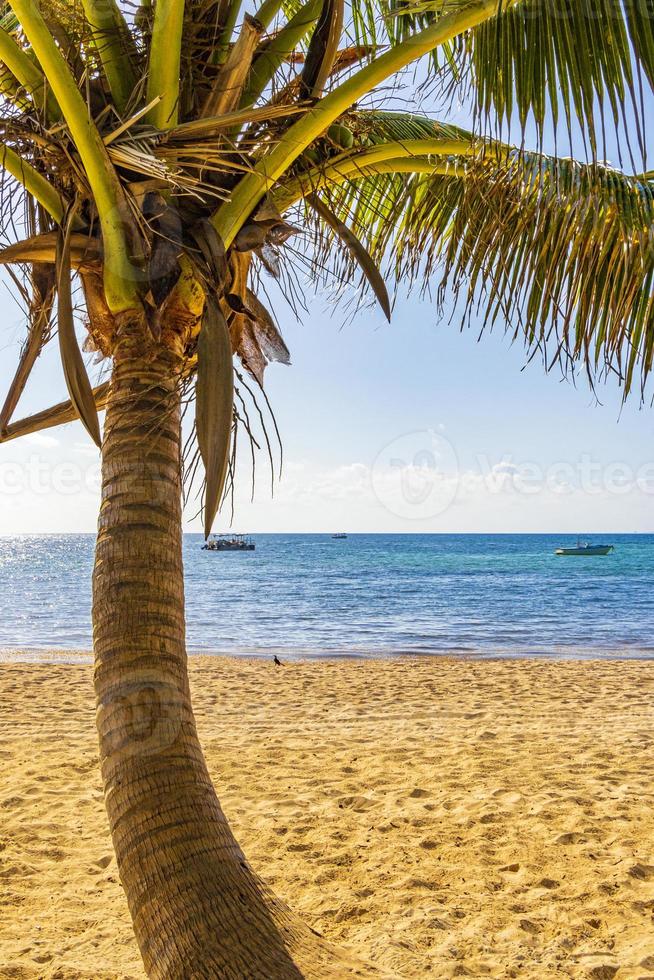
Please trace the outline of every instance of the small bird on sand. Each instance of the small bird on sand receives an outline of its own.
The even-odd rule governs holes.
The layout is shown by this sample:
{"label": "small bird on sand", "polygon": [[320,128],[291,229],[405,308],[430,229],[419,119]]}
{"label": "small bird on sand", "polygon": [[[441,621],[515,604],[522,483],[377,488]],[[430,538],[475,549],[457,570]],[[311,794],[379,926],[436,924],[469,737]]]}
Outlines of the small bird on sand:
{"label": "small bird on sand", "polygon": [[282,662],[281,662],[277,656],[278,655],[274,655],[274,664],[277,666],[283,666]]}

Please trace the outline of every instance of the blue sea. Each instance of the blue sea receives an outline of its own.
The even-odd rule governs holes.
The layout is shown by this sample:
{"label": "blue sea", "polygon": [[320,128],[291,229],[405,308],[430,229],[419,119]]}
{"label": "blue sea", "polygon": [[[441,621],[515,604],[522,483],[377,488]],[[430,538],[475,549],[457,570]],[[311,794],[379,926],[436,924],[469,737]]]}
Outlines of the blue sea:
{"label": "blue sea", "polygon": [[[607,557],[561,558],[554,555],[555,546],[576,543],[567,535],[352,535],[342,542],[325,535],[257,535],[255,553],[209,553],[201,550],[201,535],[186,535],[184,541],[189,651],[264,657],[278,651],[288,657],[375,656],[414,654],[492,656],[577,656],[643,658],[654,656],[654,535],[603,535],[589,540],[615,543],[616,551]],[[91,644],[90,591],[94,535],[0,537],[0,648],[89,650]]]}

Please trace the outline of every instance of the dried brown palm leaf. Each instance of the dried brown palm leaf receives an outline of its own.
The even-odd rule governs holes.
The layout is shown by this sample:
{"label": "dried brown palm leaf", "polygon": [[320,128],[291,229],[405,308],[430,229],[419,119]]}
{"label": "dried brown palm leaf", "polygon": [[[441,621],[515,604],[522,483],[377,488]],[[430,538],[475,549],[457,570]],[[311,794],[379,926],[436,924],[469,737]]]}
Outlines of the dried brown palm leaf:
{"label": "dried brown palm leaf", "polygon": [[[66,400],[38,413],[17,421],[7,426],[6,430],[0,432],[0,443],[7,442],[34,433],[58,426],[78,419],[78,413],[71,400]],[[95,404],[98,411],[105,408],[109,393],[109,383],[106,382],[92,389]]]}
{"label": "dried brown palm leaf", "polygon": [[33,295],[30,307],[29,330],[27,339],[22,350],[17,369],[0,412],[0,432],[4,432],[15,411],[36,360],[49,336],[50,330],[50,319],[54,300],[55,288],[54,268],[47,266],[35,265],[32,270]]}
{"label": "dried brown palm leaf", "polygon": [[[330,79],[364,61],[369,60],[376,51],[376,47],[372,45],[352,45],[337,52],[330,75]],[[296,75],[271,95],[269,106],[273,109],[279,105],[291,104],[300,98],[300,93],[302,84],[301,75]],[[306,55],[301,52],[296,52],[289,61],[294,64],[304,64]]]}
{"label": "dried brown palm leaf", "polygon": [[263,385],[264,373],[268,362],[263,352],[256,333],[254,323],[250,316],[247,312],[232,312],[229,321],[232,348],[241,361],[244,367],[261,388]]}
{"label": "dried brown palm leaf", "polygon": [[310,42],[301,76],[300,96],[312,99],[319,98],[323,93],[324,87],[334,68],[338,51],[338,46],[343,28],[344,10],[344,0],[323,0],[321,13]]}
{"label": "dried brown palm leaf", "polygon": [[249,272],[252,260],[252,256],[250,252],[245,252],[232,251],[229,257],[229,280],[227,293],[232,295],[238,297],[242,304],[246,305],[246,297]]}
{"label": "dried brown palm leaf", "polygon": [[246,290],[246,302],[255,330],[256,337],[262,352],[269,361],[273,361],[287,365],[290,364],[290,353],[277,326],[268,310],[251,289]]}
{"label": "dried brown palm leaf", "polygon": [[208,271],[215,288],[220,289],[225,282],[227,274],[227,263],[225,247],[214,227],[208,219],[202,218],[191,229],[190,234],[201,253],[207,266]]}
{"label": "dried brown palm leaf", "polygon": [[[57,232],[48,232],[32,236],[22,241],[15,243],[0,250],[0,264],[8,265],[14,263],[43,263],[54,264],[56,260]],[[87,235],[76,233],[72,233],[69,240],[71,266],[78,269],[87,265],[92,267],[101,257],[101,246],[97,240]]]}
{"label": "dried brown palm leaf", "polygon": [[92,350],[99,351],[104,358],[110,356],[112,350],[116,332],[116,322],[107,305],[103,285],[102,270],[85,270],[80,273],[88,317],[89,342]]}
{"label": "dried brown palm leaf", "polygon": [[[345,70],[363,60],[372,56],[376,50],[376,45],[356,44],[337,50],[331,72],[332,75],[340,71]],[[288,60],[291,64],[302,65],[306,64],[307,56],[304,52],[296,51]]]}
{"label": "dried brown palm leaf", "polygon": [[148,179],[162,181],[174,190],[194,190],[194,182],[178,168],[170,165],[164,160],[155,155],[156,146],[144,139],[136,140],[128,137],[119,139],[107,146],[107,151],[109,158],[114,165],[125,170],[142,175]]}
{"label": "dried brown palm leaf", "polygon": [[248,108],[206,118],[201,118],[184,123],[169,131],[162,140],[162,143],[182,143],[190,145],[193,141],[222,135],[240,127],[244,125],[253,125],[291,116],[306,111],[305,107],[294,105],[267,105],[256,108]]}
{"label": "dried brown palm leaf", "polygon": [[71,283],[71,263],[70,230],[73,222],[69,220],[66,232],[60,232],[57,245],[57,259],[56,263],[58,304],[57,311],[59,345],[64,375],[71,401],[82,423],[97,446],[102,446],[98,416],[91,386],[75,333]]}
{"label": "dried brown palm leaf", "polygon": [[[103,137],[103,141],[107,146],[113,142],[133,127],[157,105],[161,100],[161,96],[157,96],[146,105],[142,107],[125,120],[114,130]],[[153,130],[153,134],[159,135],[158,130]]]}
{"label": "dried brown palm leaf", "polygon": [[251,16],[246,14],[239,34],[224,64],[217,75],[203,107],[202,115],[214,117],[233,111],[239,104],[243,90],[252,62],[254,54],[263,34],[263,26]]}
{"label": "dried brown palm leaf", "polygon": [[300,229],[288,223],[271,200],[266,198],[255,212],[250,221],[241,228],[234,241],[234,248],[240,252],[249,252],[260,249],[267,245],[280,246],[291,237],[300,233]]}
{"label": "dried brown palm leaf", "polygon": [[209,535],[222,499],[228,469],[234,399],[234,384],[232,350],[229,330],[225,319],[216,301],[208,296],[198,341],[198,357],[196,395],[196,427],[198,443],[205,469],[204,527],[205,537]]}

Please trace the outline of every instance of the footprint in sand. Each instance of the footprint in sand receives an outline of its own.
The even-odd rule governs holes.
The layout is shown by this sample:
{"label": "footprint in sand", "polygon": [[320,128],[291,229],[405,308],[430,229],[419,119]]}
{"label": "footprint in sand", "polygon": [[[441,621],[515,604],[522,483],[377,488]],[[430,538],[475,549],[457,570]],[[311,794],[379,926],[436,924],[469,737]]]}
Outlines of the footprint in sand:
{"label": "footprint in sand", "polygon": [[343,797],[337,802],[340,809],[350,809],[356,812],[363,812],[375,806],[374,801],[362,796],[352,796],[348,797]]}
{"label": "footprint in sand", "polygon": [[587,843],[588,838],[582,834],[574,832],[570,832],[561,835],[556,839],[556,843],[564,845]]}
{"label": "footprint in sand", "polygon": [[404,883],[402,887],[406,890],[420,890],[433,891],[441,887],[440,882],[414,877],[409,877]]}
{"label": "footprint in sand", "polygon": [[521,793],[514,791],[502,789],[498,789],[491,795],[504,803],[510,805],[517,803],[523,798]]}
{"label": "footprint in sand", "polygon": [[49,848],[44,848],[38,849],[37,853],[41,856],[49,859],[54,862],[60,862],[64,860],[66,856],[65,852],[59,848],[55,847],[51,847]]}
{"label": "footprint in sand", "polygon": [[368,908],[361,905],[348,905],[350,904],[344,906],[335,914],[334,919],[335,922],[345,922],[368,914]]}
{"label": "footprint in sand", "polygon": [[619,967],[607,964],[603,964],[591,968],[588,975],[594,980],[612,980],[618,972]]}
{"label": "footprint in sand", "polygon": [[439,918],[433,918],[425,922],[426,928],[431,930],[436,929],[440,930],[447,931],[450,927],[447,922]]}
{"label": "footprint in sand", "polygon": [[53,958],[52,953],[42,953],[33,956],[32,959],[34,963],[42,964],[49,963]]}
{"label": "footprint in sand", "polygon": [[654,866],[640,863],[636,863],[628,872],[630,876],[638,880],[645,881],[649,881],[654,880]]}

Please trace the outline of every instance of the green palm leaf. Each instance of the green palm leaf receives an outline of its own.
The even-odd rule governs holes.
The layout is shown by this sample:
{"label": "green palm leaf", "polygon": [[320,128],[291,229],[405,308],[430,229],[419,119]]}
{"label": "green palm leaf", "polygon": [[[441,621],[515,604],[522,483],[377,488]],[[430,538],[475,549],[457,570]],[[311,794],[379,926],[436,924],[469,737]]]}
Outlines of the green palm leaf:
{"label": "green palm leaf", "polygon": [[[385,260],[391,274],[404,287],[437,281],[442,299],[450,286],[455,298],[461,298],[469,315],[479,309],[483,328],[502,321],[514,339],[522,338],[530,351],[541,349],[548,360],[581,361],[593,372],[616,371],[627,395],[639,367],[642,385],[650,372],[654,342],[654,181],[632,177],[610,168],[484,146],[475,157],[450,163],[450,172],[404,174],[369,172],[329,189],[330,207],[363,243],[376,263]],[[327,235],[317,234],[316,264],[330,263],[340,276],[347,275],[342,258]]]}
{"label": "green palm leaf", "polygon": [[469,32],[457,45],[459,57],[468,69],[464,73],[478,115],[488,129],[517,117],[523,130],[531,117],[541,138],[550,119],[558,129],[563,124],[571,142],[576,123],[588,141],[588,149],[594,156],[605,155],[604,129],[622,129],[622,140],[634,152],[644,153],[646,114],[642,102],[643,75],[651,85],[654,78],[654,2],[650,0],[576,0],[571,4],[560,0],[505,0],[501,15]]}

